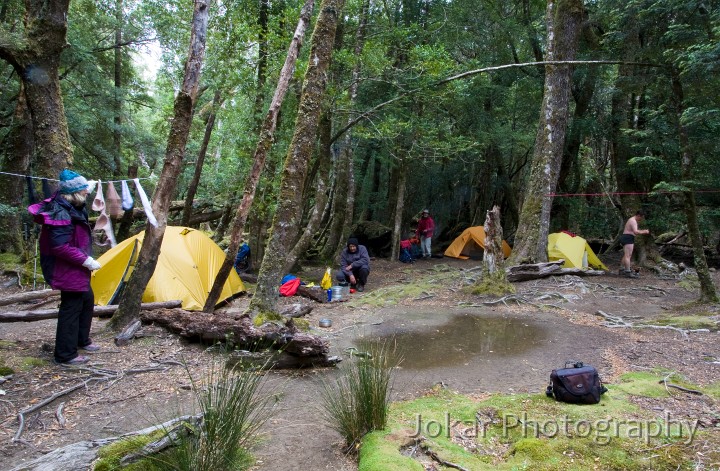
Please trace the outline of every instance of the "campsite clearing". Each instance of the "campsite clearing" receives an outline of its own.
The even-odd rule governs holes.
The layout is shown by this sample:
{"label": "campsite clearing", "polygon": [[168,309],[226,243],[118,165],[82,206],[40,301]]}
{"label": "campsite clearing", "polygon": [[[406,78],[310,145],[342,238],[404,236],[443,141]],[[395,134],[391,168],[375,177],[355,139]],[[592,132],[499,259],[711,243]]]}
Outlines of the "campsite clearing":
{"label": "campsite clearing", "polygon": [[[718,307],[688,305],[698,294],[685,290],[676,280],[644,273],[641,279],[630,280],[611,275],[589,278],[557,277],[514,284],[518,293],[504,298],[483,298],[467,294],[463,287],[479,275],[478,262],[446,258],[422,261],[410,266],[386,260],[373,260],[367,292],[353,294],[349,302],[318,304],[304,298],[282,299],[283,304],[301,303],[315,306],[307,318],[313,333],[329,338],[332,352],[351,362],[349,352],[360,351],[371,338],[395,339],[408,361],[396,371],[393,399],[400,400],[418,398],[439,387],[479,398],[490,393],[515,394],[542,394],[551,369],[559,367],[567,360],[580,360],[596,366],[611,390],[624,372],[671,371],[693,384],[709,387],[720,384],[720,355],[717,350]],[[11,467],[58,447],[86,439],[114,436],[161,422],[192,410],[189,373],[198,379],[213,360],[224,354],[221,347],[188,343],[157,327],[143,327],[143,336],[122,349],[115,347],[102,319],[93,324],[93,340],[104,348],[92,357],[92,365],[102,369],[107,378],[93,381],[28,415],[21,441],[10,441],[18,430],[17,412],[94,376],[87,371],[52,366],[46,345],[53,345],[54,320],[0,325],[0,366],[11,367],[16,373],[0,387],[5,392],[0,401],[0,460]],[[339,436],[325,425],[320,416],[319,393],[321,380],[334,379],[335,368],[270,372],[268,386],[282,392],[275,415],[263,428],[264,438],[254,451],[260,470],[313,469],[356,470],[355,459],[342,455]],[[646,412],[660,415],[666,410],[679,417],[700,420],[705,430],[718,432],[717,399],[674,391],[667,398],[638,397],[633,401]],[[690,316],[714,331],[685,333],[674,329],[642,328],[644,323],[691,329]],[[598,311],[619,317],[638,327],[610,327]],[[313,267],[298,275],[304,280],[319,282],[325,267]],[[248,302],[247,296],[232,301],[232,310],[241,310]],[[332,328],[319,328],[320,318],[332,319]],[[61,404],[65,424],[61,427],[57,414]],[[706,453],[698,442],[690,452]],[[617,260],[603,259],[608,266],[617,266]],[[12,294],[18,289],[5,289],[1,296]],[[19,309],[15,304],[0,309]]]}

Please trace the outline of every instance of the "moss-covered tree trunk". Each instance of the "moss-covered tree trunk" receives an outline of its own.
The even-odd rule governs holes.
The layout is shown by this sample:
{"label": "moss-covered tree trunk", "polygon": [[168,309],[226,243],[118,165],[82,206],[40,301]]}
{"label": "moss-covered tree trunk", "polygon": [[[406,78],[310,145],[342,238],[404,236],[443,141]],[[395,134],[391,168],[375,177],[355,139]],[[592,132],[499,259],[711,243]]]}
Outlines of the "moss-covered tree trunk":
{"label": "moss-covered tree trunk", "polygon": [[407,175],[407,158],[403,153],[398,163],[398,175],[395,196],[394,215],[391,251],[391,260],[395,261],[399,259],[399,243],[402,238],[403,232],[402,222],[403,216],[403,209],[405,205],[405,199]]}
{"label": "moss-covered tree trunk", "polygon": [[327,77],[337,25],[345,0],[323,0],[320,13],[313,33],[309,64],[306,72],[293,136],[284,165],[277,208],[259,274],[257,288],[249,308],[250,312],[275,312],[278,298],[278,286],[283,274],[284,258],[297,236],[300,226],[302,211],[302,190],[304,186],[309,160],[315,145],[322,104],[327,82]]}
{"label": "moss-covered tree trunk", "polygon": [[[31,120],[24,93],[24,87],[21,82],[18,92],[18,97],[13,115],[13,124],[6,139],[2,143],[6,145],[7,151],[2,153],[6,156],[2,161],[2,171],[17,174],[28,174],[34,143]],[[21,221],[21,211],[24,211],[23,198],[26,181],[13,176],[0,175],[0,186],[3,190],[0,194],[0,202],[8,207],[2,211],[3,226],[0,230],[0,252],[23,253],[23,245]],[[6,213],[13,209],[18,210],[10,214]]]}
{"label": "moss-covered tree trunk", "polygon": [[[693,251],[695,268],[697,272],[700,284],[700,301],[708,303],[718,303],[718,297],[708,266],[703,247],[703,243],[698,221],[694,192],[689,188],[683,192],[684,205],[687,221],[688,231]],[[683,89],[678,72],[673,70],[672,77],[673,101],[674,101],[678,136],[681,155],[681,165],[682,177],[684,186],[692,185],[694,161],[689,142],[688,131],[682,120],[682,116],[685,110]]]}
{"label": "moss-covered tree trunk", "polygon": [[[547,262],[547,240],[550,224],[550,213],[553,201],[551,194],[555,192],[564,147],[569,111],[568,106],[571,89],[572,68],[568,65],[546,65],[544,94],[532,162],[531,172],[520,215],[513,252],[511,256],[511,264]],[[546,57],[548,61],[574,60],[578,47],[581,20],[583,16],[583,3],[578,0],[547,0],[547,30],[548,44]]]}
{"label": "moss-covered tree trunk", "polygon": [[[253,159],[253,165],[245,181],[242,200],[235,213],[235,218],[231,229],[230,240],[225,259],[219,271],[203,308],[204,312],[212,313],[219,298],[230,271],[233,267],[235,256],[239,248],[243,231],[248,218],[265,162],[273,141],[280,109],[286,95],[294,69],[314,7],[314,0],[307,0],[304,5],[282,69],[279,77],[277,86],[271,103],[262,125]],[[301,194],[302,183],[297,190]]]}
{"label": "moss-covered tree trunk", "polygon": [[67,45],[66,41],[69,0],[25,0],[24,30],[19,32],[15,30],[11,31],[0,25],[0,58],[10,63],[21,79],[25,88],[25,95],[33,126],[35,145],[35,174],[55,179],[61,169],[72,165],[73,159],[72,151],[62,97],[58,70],[62,52]]}
{"label": "moss-covered tree trunk", "polygon": [[181,171],[199,85],[201,68],[204,59],[209,11],[208,5],[205,0],[196,0],[194,6],[189,52],[185,68],[182,86],[175,99],[173,119],[168,139],[164,164],[152,200],[152,209],[158,224],[147,223],[143,242],[134,271],[120,300],[120,307],[112,317],[110,324],[113,328],[121,328],[139,315],[142,296],[156,266],[167,223],[168,212],[171,201],[176,189],[178,177]]}
{"label": "moss-covered tree trunk", "polygon": [[504,254],[502,249],[503,235],[500,217],[500,209],[496,204],[492,209],[486,212],[486,218],[484,223],[485,239],[485,248],[483,254],[483,274],[502,280],[507,281],[504,269]]}

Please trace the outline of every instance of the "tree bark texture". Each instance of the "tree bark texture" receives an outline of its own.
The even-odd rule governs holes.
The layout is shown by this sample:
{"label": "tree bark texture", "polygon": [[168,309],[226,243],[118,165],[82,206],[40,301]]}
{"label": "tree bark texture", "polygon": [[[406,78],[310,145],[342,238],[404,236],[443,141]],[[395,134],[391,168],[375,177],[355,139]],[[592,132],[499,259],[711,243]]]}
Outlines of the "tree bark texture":
{"label": "tree bark texture", "polygon": [[250,311],[275,312],[278,296],[278,288],[284,266],[284,259],[297,235],[301,221],[302,195],[309,160],[315,145],[322,103],[327,83],[327,75],[330,63],[337,24],[344,4],[344,0],[324,0],[321,5],[321,9],[313,34],[309,65],[305,77],[294,133],[285,162],[281,181],[278,205],[258,278],[257,289],[249,307]]}
{"label": "tree bark texture", "polygon": [[69,0],[25,0],[24,32],[9,31],[0,25],[0,35],[3,39],[0,43],[0,58],[11,64],[22,80],[33,126],[37,174],[54,179],[63,168],[71,166],[73,161],[72,151],[62,97],[58,70],[62,51],[66,47],[67,19]]}
{"label": "tree bark texture", "polygon": [[487,211],[484,224],[485,238],[485,246],[483,254],[483,271],[488,274],[493,275],[499,271],[504,279],[504,270],[502,269],[504,258],[504,254],[502,249],[503,233],[500,218],[500,209],[496,204],[492,209]]}
{"label": "tree bark texture", "polygon": [[155,270],[166,226],[170,203],[176,188],[178,177],[182,169],[183,158],[192,120],[193,110],[197,95],[200,78],[200,72],[205,52],[206,36],[209,14],[206,0],[195,0],[189,51],[182,86],[175,100],[174,115],[167,144],[165,161],[153,196],[152,209],[157,221],[157,227],[149,222],[146,227],[143,245],[139,255],[137,265],[129,280],[120,302],[121,307],[112,318],[110,324],[114,328],[121,328],[138,316],[142,297],[146,287]]}
{"label": "tree bark texture", "polygon": [[[28,174],[34,148],[33,127],[24,92],[24,86],[21,81],[18,93],[18,97],[13,115],[13,124],[9,131],[6,139],[7,143],[7,151],[3,160],[3,170],[10,173],[21,174]],[[3,215],[3,237],[0,241],[0,250],[4,252],[23,253],[23,244],[21,218],[21,209],[16,214]],[[26,181],[16,177],[0,175],[0,187],[4,189],[0,194],[0,202],[12,208],[17,208],[24,208],[23,201],[24,188]],[[31,181],[31,185],[35,186],[35,181]]]}
{"label": "tree bark texture", "polygon": [[[571,89],[572,68],[568,65],[546,65],[544,94],[539,125],[536,137],[530,176],[520,216],[514,249],[510,259],[515,263],[547,261],[547,240],[550,224],[550,214],[553,201],[551,194],[555,192],[564,147],[569,111],[568,105]],[[547,32],[548,40],[547,61],[574,60],[578,48],[580,28],[583,12],[582,2],[578,0],[547,0]]]}
{"label": "tree bark texture", "polygon": [[397,182],[396,199],[394,211],[393,231],[392,240],[391,260],[395,261],[399,259],[399,243],[402,238],[403,232],[402,222],[403,210],[405,201],[407,157],[401,157],[398,167],[399,172]]}
{"label": "tree bark texture", "polygon": [[304,5],[282,69],[278,81],[272,101],[263,122],[253,159],[253,165],[246,179],[241,202],[237,209],[231,230],[230,239],[225,259],[219,271],[206,301],[203,311],[207,313],[212,313],[221,293],[226,280],[234,264],[234,260],[240,245],[242,233],[245,227],[265,162],[273,142],[279,113],[288,89],[292,75],[314,7],[314,0],[307,0]]}
{"label": "tree bark texture", "polygon": [[221,92],[219,89],[215,91],[211,109],[208,114],[202,143],[198,152],[198,157],[196,163],[193,177],[188,187],[181,223],[184,226],[188,226],[192,215],[192,209],[194,198],[198,188],[206,155],[210,140],[214,127],[217,112],[222,103]]}
{"label": "tree bark texture", "polygon": [[[703,243],[698,221],[694,192],[690,189],[683,191],[684,205],[687,221],[688,231],[693,251],[694,262],[700,285],[700,301],[708,303],[718,303],[718,296],[708,266],[703,247]],[[673,99],[675,106],[677,128],[681,158],[681,167],[682,177],[685,185],[692,184],[694,159],[690,149],[688,131],[682,120],[682,116],[685,110],[683,89],[681,80],[677,71],[672,71],[672,79]]]}

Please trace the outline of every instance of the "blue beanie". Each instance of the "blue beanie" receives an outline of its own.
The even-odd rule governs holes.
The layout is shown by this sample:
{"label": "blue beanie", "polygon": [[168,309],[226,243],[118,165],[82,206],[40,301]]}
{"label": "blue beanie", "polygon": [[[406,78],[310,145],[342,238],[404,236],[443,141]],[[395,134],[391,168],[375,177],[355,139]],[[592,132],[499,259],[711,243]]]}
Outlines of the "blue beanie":
{"label": "blue beanie", "polygon": [[80,191],[89,189],[89,185],[86,178],[73,171],[65,168],[59,175],[60,184],[59,185],[59,192],[62,194],[72,194]]}

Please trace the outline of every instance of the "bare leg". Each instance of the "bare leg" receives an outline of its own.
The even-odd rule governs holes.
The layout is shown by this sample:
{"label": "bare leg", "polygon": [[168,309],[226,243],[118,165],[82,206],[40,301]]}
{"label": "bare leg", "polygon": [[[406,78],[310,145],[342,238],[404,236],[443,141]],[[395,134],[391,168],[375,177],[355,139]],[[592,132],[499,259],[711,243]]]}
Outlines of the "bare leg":
{"label": "bare leg", "polygon": [[621,267],[629,271],[631,270],[631,258],[634,248],[634,244],[627,244],[623,246],[624,254],[621,263]]}

